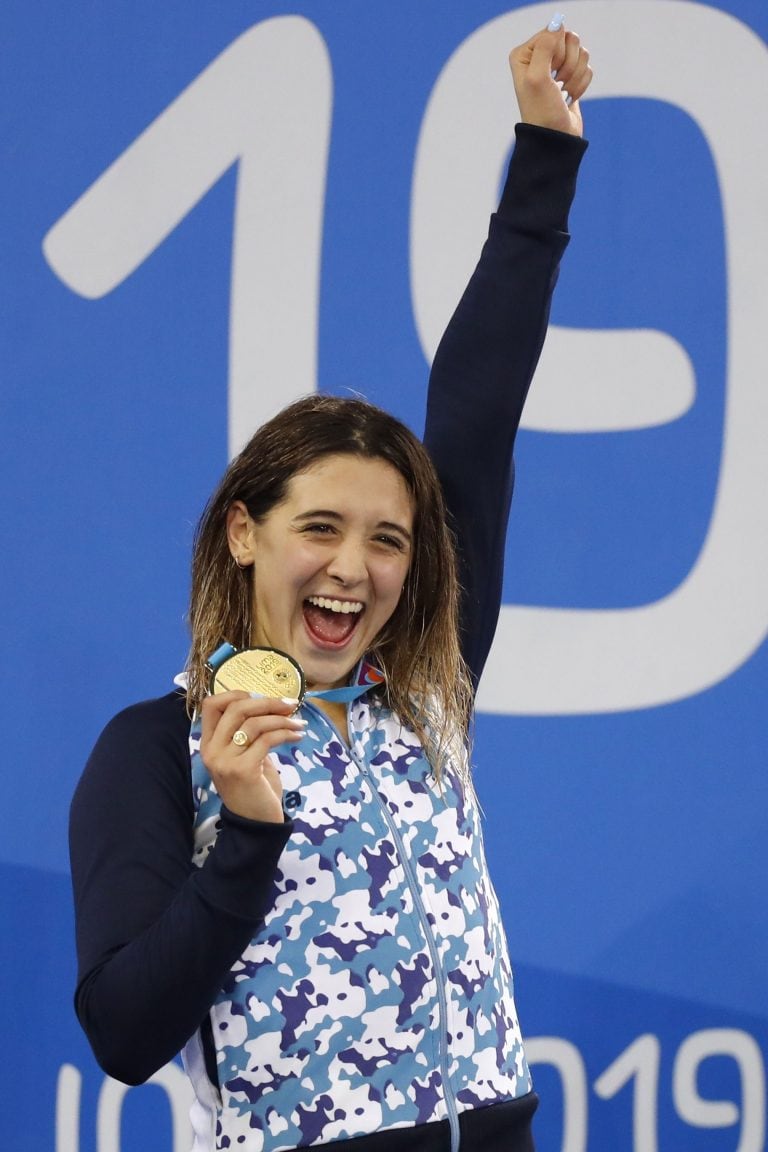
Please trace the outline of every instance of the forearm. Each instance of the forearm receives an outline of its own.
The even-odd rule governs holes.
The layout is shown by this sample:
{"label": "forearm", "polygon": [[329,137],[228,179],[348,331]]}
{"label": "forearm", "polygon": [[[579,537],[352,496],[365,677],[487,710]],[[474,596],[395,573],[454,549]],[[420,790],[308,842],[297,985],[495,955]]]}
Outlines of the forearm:
{"label": "forearm", "polygon": [[574,191],[579,162],[586,146],[579,138],[519,124],[516,144],[499,207],[491,220],[489,235],[477,266],[437,349],[430,377],[425,438],[434,458],[451,470],[451,455],[459,443],[472,448],[492,446],[494,464],[501,458],[506,468],[527,392],[537,363],[548,322],[550,301],[562,255],[568,242],[568,214]]}
{"label": "forearm", "polygon": [[276,863],[292,827],[288,824],[262,824],[237,817],[222,808],[221,832],[200,869],[192,864],[194,811],[190,773],[189,722],[183,696],[173,694],[126,709],[110,722],[94,748],[74,796],[70,816],[70,845],[78,951],[77,1013],[100,1062],[108,1073],[127,1082],[141,1082],[171,1058],[201,1023],[231,967],[255,932],[272,900]]}
{"label": "forearm", "polygon": [[[193,871],[162,913],[143,931],[126,942],[85,973],[75,994],[77,1013],[99,1063],[113,1077],[128,1083],[141,1083],[175,1055],[201,1023],[232,968],[261,923],[272,898],[272,882],[278,858],[289,833],[290,825],[257,824],[239,820],[223,811],[223,829],[203,868]],[[150,904],[138,892],[124,901],[126,921],[131,922],[142,914],[138,904]],[[79,924],[79,936],[88,937],[87,926]]]}
{"label": "forearm", "polygon": [[568,213],[574,192],[578,167],[586,145],[577,137],[521,124],[504,191],[477,267],[437,350],[430,378],[425,441],[439,471],[459,543],[460,571],[464,596],[462,621],[465,656],[477,678],[491,643],[500,601],[504,543],[513,483],[512,450],[527,391],[537,365],[548,323],[550,303],[561,257],[568,242]]}

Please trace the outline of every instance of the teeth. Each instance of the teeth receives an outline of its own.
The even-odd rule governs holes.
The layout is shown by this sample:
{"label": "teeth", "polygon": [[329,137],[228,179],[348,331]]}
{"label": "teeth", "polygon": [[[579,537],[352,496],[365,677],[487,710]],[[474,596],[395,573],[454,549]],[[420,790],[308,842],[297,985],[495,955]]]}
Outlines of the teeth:
{"label": "teeth", "polygon": [[308,598],[308,602],[314,605],[336,613],[349,614],[359,614],[363,609],[363,603],[344,601],[317,596],[312,596]]}

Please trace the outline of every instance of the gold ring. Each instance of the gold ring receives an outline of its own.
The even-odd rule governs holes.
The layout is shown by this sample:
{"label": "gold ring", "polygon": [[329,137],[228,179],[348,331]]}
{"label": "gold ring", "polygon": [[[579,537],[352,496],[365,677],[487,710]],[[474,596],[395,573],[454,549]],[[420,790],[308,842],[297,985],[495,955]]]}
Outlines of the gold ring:
{"label": "gold ring", "polygon": [[239,747],[245,747],[249,742],[248,734],[243,729],[239,729],[232,735],[232,742]]}

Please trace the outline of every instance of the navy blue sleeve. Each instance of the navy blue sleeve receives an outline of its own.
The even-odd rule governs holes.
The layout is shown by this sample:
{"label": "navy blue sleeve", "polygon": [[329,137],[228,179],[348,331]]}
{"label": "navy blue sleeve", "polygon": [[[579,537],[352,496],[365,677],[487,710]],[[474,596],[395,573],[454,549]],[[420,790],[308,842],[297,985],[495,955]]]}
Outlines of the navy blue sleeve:
{"label": "navy blue sleeve", "polygon": [[193,811],[188,744],[189,723],[182,694],[175,694],[127,709],[110,722],[94,748],[73,799],[70,822],[70,849],[75,902],[78,961],[77,1013],[99,1063],[108,1074],[129,1084],[141,1083],[176,1054],[202,1022],[232,965],[243,951],[271,902],[274,868],[292,827],[245,820],[222,809],[222,829],[202,868],[192,866]]}
{"label": "navy blue sleeve", "polygon": [[424,439],[440,476],[458,546],[459,575],[462,588],[461,629],[463,655],[477,684],[493,640],[501,598],[505,541],[514,477],[512,450],[527,392],[541,352],[560,260],[569,239],[567,224],[579,165],[587,144],[577,137],[520,123],[500,206],[491,220],[489,234],[476,269],[437,350],[431,371]]}

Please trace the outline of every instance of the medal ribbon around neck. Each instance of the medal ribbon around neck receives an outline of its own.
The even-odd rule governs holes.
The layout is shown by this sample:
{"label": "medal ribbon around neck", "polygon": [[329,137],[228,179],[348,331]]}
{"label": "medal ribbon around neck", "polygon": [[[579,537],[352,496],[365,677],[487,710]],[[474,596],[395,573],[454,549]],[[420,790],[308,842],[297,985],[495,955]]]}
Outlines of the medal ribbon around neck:
{"label": "medal ribbon around neck", "polygon": [[353,701],[383,681],[383,676],[370,665],[364,665],[357,684],[322,690],[307,690],[303,670],[291,656],[277,649],[257,647],[238,650],[226,641],[208,657],[206,664],[211,673],[210,691],[213,695],[236,689],[267,697],[297,699],[300,705],[304,698],[340,702]]}

